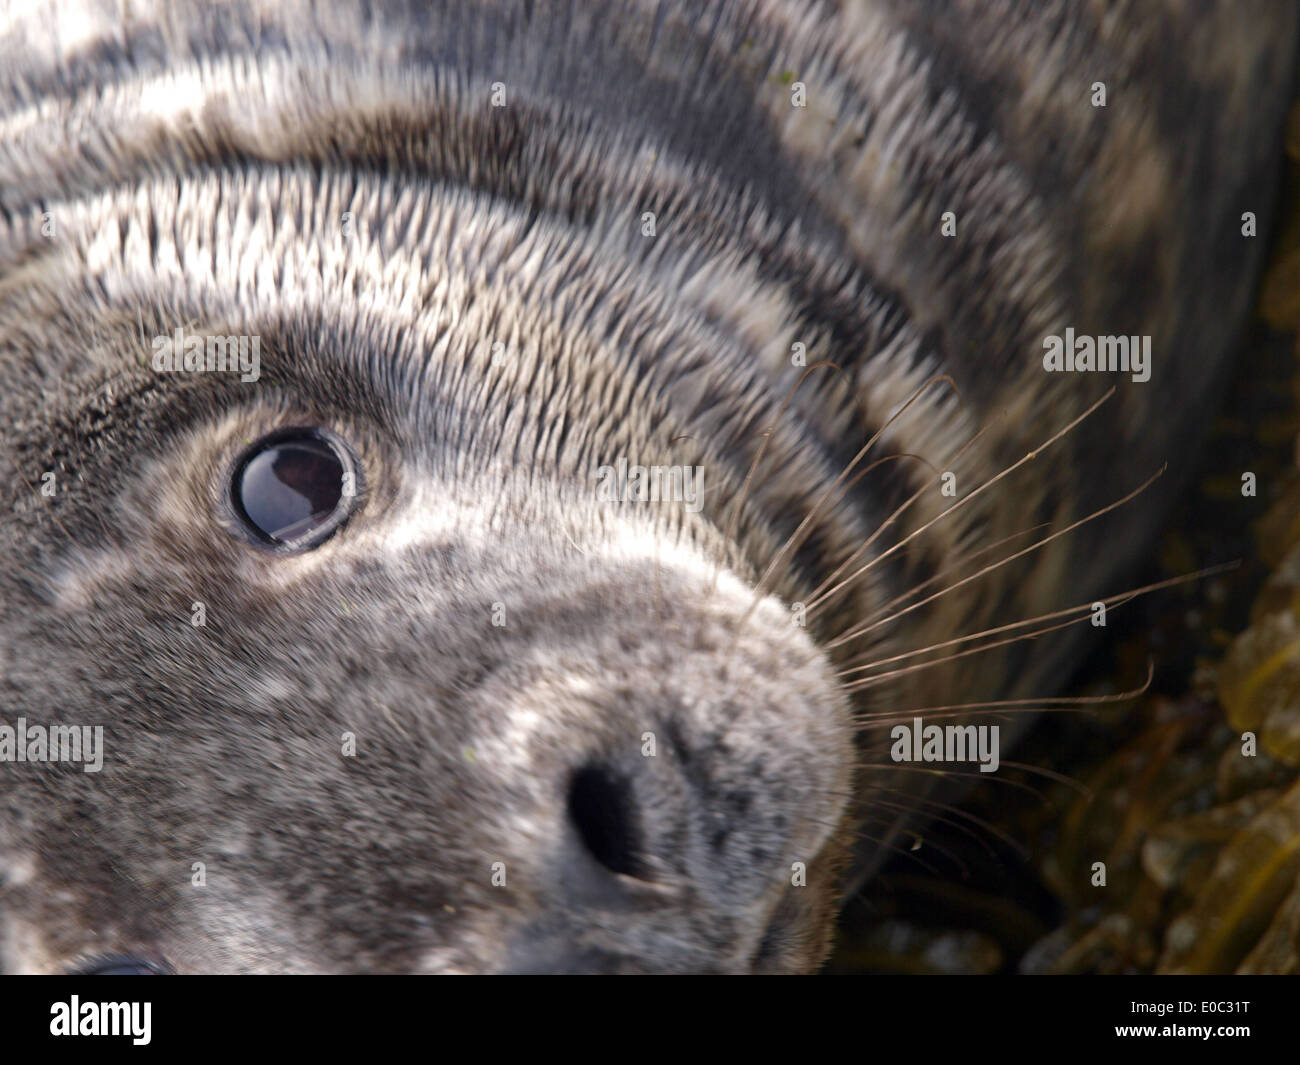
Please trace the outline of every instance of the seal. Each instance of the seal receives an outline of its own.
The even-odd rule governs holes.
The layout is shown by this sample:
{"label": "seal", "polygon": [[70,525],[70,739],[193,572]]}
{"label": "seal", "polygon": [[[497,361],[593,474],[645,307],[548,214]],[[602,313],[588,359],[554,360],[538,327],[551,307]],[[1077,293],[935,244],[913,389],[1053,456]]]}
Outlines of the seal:
{"label": "seal", "polygon": [[0,20],[0,452],[9,491],[0,532],[0,967],[10,971],[765,971],[814,969],[825,955],[840,897],[877,867],[944,785],[980,776],[891,758],[892,726],[987,720],[988,703],[1043,694],[1086,646],[1094,603],[1113,608],[1192,455],[1251,295],[1272,201],[1297,28],[1291,3],[933,3],[928,0],[375,4],[86,0],[12,6]]}

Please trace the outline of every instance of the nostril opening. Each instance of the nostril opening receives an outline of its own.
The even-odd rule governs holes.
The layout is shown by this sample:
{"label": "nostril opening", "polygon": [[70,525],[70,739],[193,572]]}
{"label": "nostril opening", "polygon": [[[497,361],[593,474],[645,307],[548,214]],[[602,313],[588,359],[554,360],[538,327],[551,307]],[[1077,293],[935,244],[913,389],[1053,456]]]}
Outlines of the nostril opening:
{"label": "nostril opening", "polygon": [[640,856],[641,843],[632,791],[627,781],[598,766],[586,766],[575,773],[570,783],[568,802],[569,815],[583,842],[594,858],[612,872],[638,878],[644,872]]}

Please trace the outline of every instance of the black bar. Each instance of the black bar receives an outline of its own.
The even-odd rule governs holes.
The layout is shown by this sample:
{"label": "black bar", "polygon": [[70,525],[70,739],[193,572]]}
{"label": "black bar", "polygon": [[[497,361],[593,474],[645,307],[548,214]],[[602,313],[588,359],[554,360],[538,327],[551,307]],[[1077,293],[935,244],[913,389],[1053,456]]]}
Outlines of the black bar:
{"label": "black bar", "polygon": [[[770,1056],[800,1051],[804,1060],[832,1054],[865,1060],[901,1049],[1042,1053],[1070,1057],[1090,1050],[1183,1055],[1195,1045],[1209,1046],[1222,1061],[1242,1050],[1294,1048],[1298,983],[1279,977],[933,977],[753,978],[742,983],[721,978],[598,978],[298,977],[174,978],[107,982],[88,977],[0,979],[0,1044],[8,1061],[37,1060],[24,1054],[117,1044],[133,1054],[160,1050],[329,1052],[419,1048],[422,1055],[479,1053],[490,1059],[513,1046],[619,1058],[633,1049],[694,1057],[714,1046],[729,1053],[756,1039]],[[80,1024],[88,1024],[87,1003],[98,1021],[100,1003],[137,1003],[136,1021],[143,1021],[148,1002],[148,1043],[137,1044],[132,1035],[52,1035],[52,1027],[69,1018],[75,995]]]}

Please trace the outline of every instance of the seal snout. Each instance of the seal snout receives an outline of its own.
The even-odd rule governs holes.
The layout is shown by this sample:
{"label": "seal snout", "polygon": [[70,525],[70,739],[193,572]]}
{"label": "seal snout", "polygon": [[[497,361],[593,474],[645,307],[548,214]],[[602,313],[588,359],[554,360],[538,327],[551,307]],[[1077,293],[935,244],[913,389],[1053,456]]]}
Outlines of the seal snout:
{"label": "seal snout", "polygon": [[[710,596],[661,572],[665,594],[638,602],[632,594],[584,594],[584,603],[621,603],[618,621],[592,610],[564,648],[534,649],[531,668],[511,683],[501,674],[481,694],[484,703],[509,707],[493,724],[522,739],[509,784],[532,798],[524,814],[516,802],[501,819],[510,836],[493,844],[516,856],[508,907],[483,914],[500,946],[493,968],[507,972],[724,971],[800,968],[817,951],[821,912],[833,897],[844,837],[852,831],[845,818],[852,769],[851,722],[818,652],[776,602],[762,604],[746,627],[738,624],[754,593],[724,577]],[[622,571],[605,577],[625,590],[643,580],[639,574]],[[484,753],[495,748],[487,737],[474,741]],[[656,624],[639,621],[642,611],[655,611]]]}

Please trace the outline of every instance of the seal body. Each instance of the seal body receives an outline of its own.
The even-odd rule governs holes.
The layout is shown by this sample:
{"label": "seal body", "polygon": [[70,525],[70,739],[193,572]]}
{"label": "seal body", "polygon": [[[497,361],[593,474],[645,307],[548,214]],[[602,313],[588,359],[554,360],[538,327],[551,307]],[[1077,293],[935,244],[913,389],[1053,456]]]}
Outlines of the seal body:
{"label": "seal body", "polygon": [[[0,531],[0,704],[11,731],[102,726],[102,766],[63,758],[0,759],[0,964],[13,971],[59,971],[97,954],[162,960],[177,971],[808,970],[824,956],[838,898],[850,876],[868,875],[928,801],[931,777],[891,761],[887,727],[921,710],[1041,692],[1078,646],[971,636],[1101,597],[1144,550],[1198,435],[1251,295],[1291,80],[1297,13],[1292,3],[861,0],[854,2],[312,4],[25,4],[5,17],[0,55],[0,445],[11,495]],[[349,466],[346,521],[319,543],[250,543],[237,457],[299,429],[329,433]],[[1168,465],[1169,475],[1123,508],[1083,521]],[[187,336],[203,351],[256,351],[258,363],[190,358]],[[1128,366],[1096,370],[1123,337]],[[671,498],[644,491],[652,468]]]}

